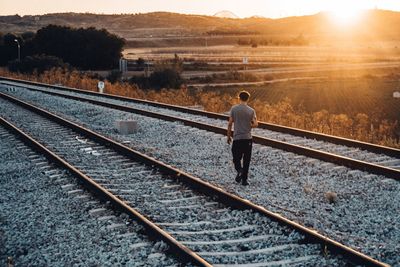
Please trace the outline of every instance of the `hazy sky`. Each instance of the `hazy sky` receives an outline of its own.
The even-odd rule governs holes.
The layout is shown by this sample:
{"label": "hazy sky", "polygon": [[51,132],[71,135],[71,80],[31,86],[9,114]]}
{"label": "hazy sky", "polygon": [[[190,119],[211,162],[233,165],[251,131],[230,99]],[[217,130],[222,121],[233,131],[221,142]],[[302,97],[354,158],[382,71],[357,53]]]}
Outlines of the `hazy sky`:
{"label": "hazy sky", "polygon": [[223,10],[227,10],[231,11],[240,17],[246,17],[257,15],[274,18],[279,17],[298,15],[312,14],[331,9],[339,5],[343,7],[348,6],[352,8],[371,9],[376,7],[384,9],[400,11],[400,0],[0,0],[0,15],[12,15],[16,14],[25,15],[34,15],[58,12],[84,12],[113,14],[126,13],[140,13],[156,11],[166,11],[182,13],[212,15],[217,12]]}

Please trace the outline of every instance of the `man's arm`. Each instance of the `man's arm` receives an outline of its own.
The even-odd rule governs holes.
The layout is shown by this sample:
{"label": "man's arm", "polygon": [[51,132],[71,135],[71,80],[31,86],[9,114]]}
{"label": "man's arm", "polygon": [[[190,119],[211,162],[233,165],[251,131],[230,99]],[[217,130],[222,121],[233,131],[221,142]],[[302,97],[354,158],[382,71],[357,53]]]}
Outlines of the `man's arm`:
{"label": "man's arm", "polygon": [[232,116],[229,117],[227,132],[227,142],[229,145],[232,141],[232,126],[234,121],[233,120]]}
{"label": "man's arm", "polygon": [[258,127],[258,123],[257,118],[255,112],[253,118],[251,122],[251,127],[254,128]]}

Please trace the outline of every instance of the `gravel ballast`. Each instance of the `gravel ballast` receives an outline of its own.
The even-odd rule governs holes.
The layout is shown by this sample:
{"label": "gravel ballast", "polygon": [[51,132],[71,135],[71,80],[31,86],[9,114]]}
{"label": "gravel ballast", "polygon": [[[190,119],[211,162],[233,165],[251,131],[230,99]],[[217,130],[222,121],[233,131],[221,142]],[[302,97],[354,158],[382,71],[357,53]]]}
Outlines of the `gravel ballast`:
{"label": "gravel ballast", "polygon": [[[305,242],[304,236],[267,218],[253,212],[232,210],[210,198],[168,179],[152,168],[148,168],[117,153],[72,131],[29,111],[22,109],[17,106],[4,103],[8,111],[5,115],[25,131],[41,142],[91,177],[105,188],[128,203],[153,220],[180,241],[192,248],[212,264],[256,264],[262,266],[263,263],[278,262],[296,262],[314,266],[342,266],[347,264],[340,257],[325,255],[321,245]],[[77,193],[74,189],[69,187],[69,193]],[[96,209],[92,213],[103,212]],[[118,223],[113,226],[119,228]]]}
{"label": "gravel ballast", "polygon": [[[98,201],[82,188],[77,185],[77,181],[67,173],[53,166],[49,170],[45,168],[50,164],[39,165],[33,162],[44,162],[46,159],[27,148],[18,140],[0,127],[0,215],[1,226],[0,231],[1,240],[0,253],[3,267],[7,257],[12,257],[14,262],[15,266],[179,266],[178,262],[164,253],[166,245],[161,242],[153,243],[143,234],[144,229],[125,215],[114,212],[110,207]],[[123,226],[116,230],[115,225]]]}
{"label": "gravel ballast", "polygon": [[[24,90],[17,90],[14,94],[69,119],[121,141],[129,141],[131,146],[138,150],[218,185],[226,190],[253,201],[329,236],[334,239],[359,250],[375,258],[399,267],[400,259],[398,253],[400,249],[400,188],[399,183],[391,179],[358,171],[270,148],[258,145],[253,145],[253,157],[251,167],[250,187],[245,188],[233,183],[234,171],[231,161],[230,149],[224,136],[184,126],[178,123],[171,123],[101,107],[89,104],[31,92]],[[141,129],[133,135],[117,135],[114,129],[114,120],[137,120]],[[330,192],[337,196],[331,204]]]}

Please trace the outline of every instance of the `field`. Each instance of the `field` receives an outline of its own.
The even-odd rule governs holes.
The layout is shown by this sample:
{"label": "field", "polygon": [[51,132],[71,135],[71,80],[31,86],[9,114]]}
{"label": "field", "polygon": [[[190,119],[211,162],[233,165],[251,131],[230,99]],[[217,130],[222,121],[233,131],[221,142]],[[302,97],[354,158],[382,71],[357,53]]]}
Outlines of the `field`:
{"label": "field", "polygon": [[[252,94],[253,99],[270,104],[275,104],[288,98],[295,109],[303,109],[307,112],[316,112],[324,109],[333,114],[342,114],[354,115],[358,113],[363,113],[383,119],[396,120],[400,120],[400,99],[393,98],[393,91],[400,91],[400,83],[399,76],[392,77],[388,76],[383,77],[366,76],[355,78],[321,78],[314,80],[301,80],[268,84],[260,86],[243,86]],[[208,88],[203,90],[208,91],[213,91],[217,90],[222,93],[235,94],[242,88],[234,86],[225,88]]]}
{"label": "field", "polygon": [[[240,90],[246,89],[253,95],[250,103],[257,111],[262,120],[280,124],[388,145],[398,146],[398,139],[400,135],[400,99],[393,98],[393,93],[400,90],[400,43],[394,42],[366,43],[362,45],[348,42],[336,46],[262,47],[253,48],[240,46],[186,47],[152,48],[129,48],[124,51],[127,58],[135,59],[140,57],[153,62],[164,61],[173,58],[176,54],[183,62],[183,75],[192,94],[201,99],[197,101],[203,105],[205,109],[220,112],[227,112],[234,98]],[[248,64],[243,64],[243,58],[248,58]]]}
{"label": "field", "polygon": [[383,62],[400,61],[400,42],[386,42],[368,43],[364,45],[359,45],[348,42],[340,44],[340,46],[260,46],[256,48],[252,48],[248,46],[229,45],[219,46],[205,46],[205,37],[200,46],[194,47],[178,47],[156,48],[137,48],[127,47],[124,51],[124,57],[131,59],[136,59],[140,57],[152,60],[172,58],[176,54],[187,61],[208,62],[214,62],[218,63],[231,62],[242,63],[243,57],[247,57],[250,63],[268,62],[305,63],[325,63],[346,62],[350,63],[371,62]]}
{"label": "field", "polygon": [[[126,49],[124,53],[128,58],[140,57],[154,61],[170,59],[176,54],[188,65],[184,67],[183,77],[190,78],[188,84],[196,83],[193,87],[198,87],[207,92],[234,94],[242,88],[248,89],[252,94],[254,98],[266,104],[275,104],[287,98],[296,109],[303,109],[307,112],[316,112],[324,109],[333,114],[347,114],[352,116],[358,113],[362,113],[382,119],[396,120],[400,119],[400,99],[393,99],[393,91],[400,91],[400,48],[396,48],[397,43],[383,43],[358,46],[348,44],[335,47],[262,47],[254,48],[235,46],[187,47]],[[239,71],[251,75],[255,83],[243,81],[227,81],[219,76],[232,70]],[[246,66],[242,63],[243,57],[247,57],[250,62]],[[207,79],[198,79],[202,76],[207,76]],[[189,69],[190,64],[194,65]]]}

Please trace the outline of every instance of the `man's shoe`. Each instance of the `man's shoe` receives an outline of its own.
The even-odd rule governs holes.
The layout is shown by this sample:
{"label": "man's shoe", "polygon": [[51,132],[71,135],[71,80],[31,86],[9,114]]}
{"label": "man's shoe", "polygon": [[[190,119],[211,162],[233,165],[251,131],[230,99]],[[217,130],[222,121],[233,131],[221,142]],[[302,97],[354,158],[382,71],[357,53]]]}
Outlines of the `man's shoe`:
{"label": "man's shoe", "polygon": [[242,171],[238,172],[236,178],[235,176],[235,181],[238,183],[240,183],[242,179],[242,172],[240,172]]}
{"label": "man's shoe", "polygon": [[248,180],[242,180],[242,183],[240,183],[244,186],[248,186],[250,184],[246,181]]}

